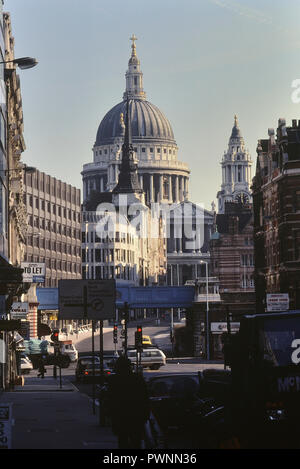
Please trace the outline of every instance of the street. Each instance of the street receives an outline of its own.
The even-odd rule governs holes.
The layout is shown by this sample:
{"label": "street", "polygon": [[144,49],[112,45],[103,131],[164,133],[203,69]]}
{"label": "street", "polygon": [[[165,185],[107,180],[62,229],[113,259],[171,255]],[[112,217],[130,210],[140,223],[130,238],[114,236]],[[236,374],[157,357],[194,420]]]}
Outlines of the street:
{"label": "street", "polygon": [[[144,326],[142,321],[129,324],[128,331],[128,345],[134,345],[134,334],[137,324],[143,325],[143,334],[151,337],[152,343],[160,348],[169,355],[166,366],[162,366],[159,370],[151,370],[148,368],[143,369],[143,375],[146,380],[154,377],[163,376],[169,376],[176,374],[197,375],[198,372],[208,368],[224,369],[224,364],[213,362],[208,364],[203,362],[203,360],[191,357],[181,358],[172,358],[169,328],[169,324],[163,323],[158,325],[153,321],[148,322]],[[164,443],[167,448],[174,449],[190,449],[197,448],[196,444],[199,444],[196,434],[194,441],[193,435],[189,434],[179,433],[174,429],[164,434]],[[98,407],[98,402],[96,389],[92,383],[87,383],[77,382],[75,378],[75,373],[76,363],[71,363],[70,367],[62,370],[64,378],[73,384],[81,394],[89,395],[91,410],[93,406],[93,393],[95,390],[95,406]],[[79,353],[87,352],[90,353],[92,349],[92,342],[91,333],[84,337],[75,344]],[[104,358],[106,352],[114,349],[112,332],[112,328],[108,328],[104,334]],[[99,330],[95,335],[95,352],[99,353]],[[119,340],[117,349],[121,349],[121,340]],[[52,367],[48,367],[48,373],[52,373]]]}

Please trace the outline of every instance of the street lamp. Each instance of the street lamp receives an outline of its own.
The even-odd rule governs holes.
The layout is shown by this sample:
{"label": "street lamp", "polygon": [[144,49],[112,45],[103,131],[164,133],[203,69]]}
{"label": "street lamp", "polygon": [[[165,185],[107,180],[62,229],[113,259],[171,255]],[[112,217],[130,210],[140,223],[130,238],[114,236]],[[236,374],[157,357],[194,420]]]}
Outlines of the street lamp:
{"label": "street lamp", "polygon": [[4,61],[0,62],[0,64],[3,64],[12,63],[16,65],[21,69],[28,69],[33,67],[37,65],[38,63],[37,59],[30,57],[21,57],[23,58],[12,59],[14,60]]}
{"label": "street lamp", "polygon": [[208,292],[208,262],[203,260],[199,262],[206,265],[206,352],[207,360],[210,360],[210,345],[209,324],[209,311]]}

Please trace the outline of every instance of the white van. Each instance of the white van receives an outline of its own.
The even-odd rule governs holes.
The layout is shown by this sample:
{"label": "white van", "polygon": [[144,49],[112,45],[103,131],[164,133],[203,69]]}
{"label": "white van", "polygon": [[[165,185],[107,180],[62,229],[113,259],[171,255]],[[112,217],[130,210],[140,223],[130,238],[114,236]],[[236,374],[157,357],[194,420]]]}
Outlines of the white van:
{"label": "white van", "polygon": [[68,355],[70,358],[71,362],[74,362],[78,360],[78,352],[75,346],[71,343],[72,344],[62,344],[61,347],[61,353],[64,355]]}
{"label": "white van", "polygon": [[[166,357],[164,353],[159,349],[155,348],[147,348],[141,352],[141,363],[142,367],[148,367],[151,369],[159,369],[161,366],[166,365]],[[127,354],[128,358],[132,363],[136,364],[136,350],[128,350]]]}

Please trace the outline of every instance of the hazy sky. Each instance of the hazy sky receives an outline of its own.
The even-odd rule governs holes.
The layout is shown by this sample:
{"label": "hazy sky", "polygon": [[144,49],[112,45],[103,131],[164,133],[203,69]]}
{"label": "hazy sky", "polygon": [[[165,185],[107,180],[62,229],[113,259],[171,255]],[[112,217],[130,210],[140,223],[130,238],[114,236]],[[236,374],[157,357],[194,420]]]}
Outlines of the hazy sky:
{"label": "hazy sky", "polygon": [[29,70],[20,71],[24,118],[24,135],[27,148],[22,157],[26,163],[82,189],[81,176],[82,165],[92,161],[92,149],[99,124],[108,110],[121,101],[125,85],[125,74],[131,51],[129,38],[133,33],[138,37],[137,52],[144,75],[144,87],[148,100],[160,108],[171,123],[179,150],[179,159],[189,164],[191,171],[191,200],[204,203],[209,210],[221,183],[221,157],[227,147],[235,112],[238,116],[242,133],[253,160],[252,176],[255,170],[257,139],[266,138],[268,128],[277,126],[278,118],[286,117],[288,126],[293,118],[300,118],[300,105],[292,102],[292,81],[300,77],[300,0],[159,0],[18,0],[4,0],[4,10],[11,13],[16,57],[29,56],[38,58],[38,66]]}

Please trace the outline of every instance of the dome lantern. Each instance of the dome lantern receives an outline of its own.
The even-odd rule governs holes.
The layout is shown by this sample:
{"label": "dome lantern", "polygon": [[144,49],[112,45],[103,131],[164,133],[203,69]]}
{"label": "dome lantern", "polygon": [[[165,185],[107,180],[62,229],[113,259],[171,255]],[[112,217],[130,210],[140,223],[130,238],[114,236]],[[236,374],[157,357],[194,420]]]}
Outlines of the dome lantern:
{"label": "dome lantern", "polygon": [[143,74],[140,69],[140,61],[137,56],[136,51],[136,47],[135,42],[138,38],[133,34],[130,39],[132,42],[132,47],[131,45],[132,51],[131,56],[128,63],[128,69],[126,73],[126,89],[123,95],[123,101],[126,101],[127,97],[130,99],[137,99],[146,100],[146,94],[143,89]]}

